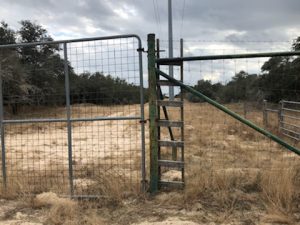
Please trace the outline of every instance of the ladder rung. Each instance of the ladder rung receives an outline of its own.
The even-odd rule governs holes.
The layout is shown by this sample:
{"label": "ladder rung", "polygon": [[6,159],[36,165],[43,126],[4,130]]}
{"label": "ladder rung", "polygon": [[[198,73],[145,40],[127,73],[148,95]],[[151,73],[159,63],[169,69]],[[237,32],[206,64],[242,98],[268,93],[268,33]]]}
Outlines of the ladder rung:
{"label": "ladder rung", "polygon": [[180,189],[184,188],[184,182],[178,181],[159,181],[159,185],[160,187],[169,188],[182,188]]}
{"label": "ladder rung", "polygon": [[157,81],[157,84],[160,86],[178,86],[178,85],[171,82],[167,80],[161,80]]}
{"label": "ladder rung", "polygon": [[166,101],[162,100],[158,100],[157,103],[159,106],[163,106],[174,107],[181,107],[183,106],[183,102],[181,101],[172,101],[164,100]]}
{"label": "ladder rung", "polygon": [[180,141],[165,141],[159,140],[158,142],[159,146],[170,147],[182,147],[184,146],[184,142]]}
{"label": "ladder rung", "polygon": [[158,120],[157,124],[158,126],[169,127],[183,127],[183,122],[181,121],[176,121],[162,120]]}
{"label": "ladder rung", "polygon": [[161,166],[175,168],[181,169],[184,168],[184,162],[182,161],[165,160],[164,160],[158,160],[158,165]]}

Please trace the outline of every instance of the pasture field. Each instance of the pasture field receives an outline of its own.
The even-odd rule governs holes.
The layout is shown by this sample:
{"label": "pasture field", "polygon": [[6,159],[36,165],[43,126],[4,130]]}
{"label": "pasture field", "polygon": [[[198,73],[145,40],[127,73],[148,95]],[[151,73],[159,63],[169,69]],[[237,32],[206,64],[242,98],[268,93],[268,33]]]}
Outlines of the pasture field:
{"label": "pasture field", "polygon": [[[241,225],[300,224],[300,188],[300,165],[298,156],[289,152],[270,140],[205,103],[193,103],[185,102],[184,110],[185,128],[185,172],[186,186],[184,190],[166,191],[153,195],[139,192],[140,186],[140,127],[138,121],[113,121],[79,122],[73,124],[73,146],[74,186],[76,195],[94,193],[104,196],[94,200],[72,200],[58,196],[67,193],[68,181],[67,140],[65,123],[46,123],[9,125],[6,129],[8,183],[10,188],[6,192],[1,189],[0,212],[0,224],[21,224],[25,225],[50,224],[130,224],[143,225],[182,224],[189,225],[200,224],[211,225],[224,224]],[[106,107],[89,104],[73,106],[72,116],[79,118],[83,115],[98,116],[135,116],[139,110],[138,105]],[[50,109],[46,108],[24,109],[18,117],[27,117],[39,115],[52,118],[61,118],[65,116],[63,108]],[[248,119],[262,126],[263,122],[261,109],[253,109],[247,115]],[[278,120],[277,115],[270,114],[268,130],[279,135],[277,127]],[[165,170],[163,174],[164,179],[177,180],[180,173],[174,170]],[[147,124],[146,136],[147,174],[149,165],[148,128]],[[231,104],[227,107],[243,115],[240,104]],[[179,113],[174,109],[169,112],[172,120],[179,119]],[[162,149],[162,155],[166,158],[170,156],[170,149]],[[286,141],[299,147],[299,144],[283,136]],[[162,130],[164,139],[168,138],[168,129]],[[175,136],[180,133],[175,131]],[[148,109],[146,104],[146,114]]]}

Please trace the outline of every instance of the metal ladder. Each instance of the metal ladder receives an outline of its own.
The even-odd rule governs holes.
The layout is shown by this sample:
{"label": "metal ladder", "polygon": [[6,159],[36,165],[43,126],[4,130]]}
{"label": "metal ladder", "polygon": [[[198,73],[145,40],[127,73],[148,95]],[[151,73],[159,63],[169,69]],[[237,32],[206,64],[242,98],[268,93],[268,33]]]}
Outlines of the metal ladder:
{"label": "metal ladder", "polygon": [[[157,106],[158,118],[157,122],[158,140],[158,189],[171,189],[178,188],[180,189],[184,187],[184,119],[184,114],[183,93],[180,87],[180,94],[179,98],[172,100],[164,98],[161,87],[163,86],[167,87],[172,86],[177,86],[172,83],[166,80],[160,80],[160,76],[157,74]],[[180,171],[180,178],[175,180],[163,179],[163,174],[171,170]],[[170,109],[179,109],[180,114],[178,118],[170,118]],[[183,79],[183,65],[182,63],[177,66],[180,66],[180,76],[181,82]],[[167,129],[168,138],[162,136],[162,129]],[[159,41],[157,41],[157,58],[159,58]],[[162,148],[166,149],[162,152]],[[175,134],[175,128],[177,132]],[[181,55],[183,53],[181,50]],[[182,47],[182,40],[181,45]]]}

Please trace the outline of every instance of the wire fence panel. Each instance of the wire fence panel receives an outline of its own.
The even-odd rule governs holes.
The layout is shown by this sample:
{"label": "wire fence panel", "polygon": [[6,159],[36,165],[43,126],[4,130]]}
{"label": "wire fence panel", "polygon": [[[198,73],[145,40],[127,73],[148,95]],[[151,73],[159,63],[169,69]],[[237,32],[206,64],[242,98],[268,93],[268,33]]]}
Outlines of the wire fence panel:
{"label": "wire fence panel", "polygon": [[[274,197],[275,190],[282,181],[294,185],[299,165],[299,159],[297,155],[238,121],[192,94],[184,90],[185,162],[186,198],[191,200],[200,196],[204,197],[201,204],[217,205],[227,207],[238,202],[240,194],[263,193],[264,197]],[[264,123],[263,118],[263,100],[267,98],[270,103],[278,104],[279,100],[287,98],[291,101],[296,101],[299,97],[298,83],[294,82],[289,88],[277,88],[275,84],[280,82],[274,76],[272,85],[267,88],[261,86],[257,81],[269,71],[261,69],[270,58],[246,58],[244,59],[227,59],[184,62],[184,84],[188,84],[205,95],[221,103],[226,107],[263,128]],[[188,43],[184,50],[185,56],[190,56],[189,48],[200,52],[202,47],[206,44],[206,49],[197,55],[205,55],[224,54],[224,44],[208,43],[197,43],[193,44]],[[269,125],[267,129],[291,145],[300,148],[299,143],[294,141],[280,133],[278,127],[278,113],[272,113],[269,117]],[[170,181],[176,181],[180,179],[180,172],[173,170],[168,170],[161,176]],[[247,53],[241,43],[237,45],[227,45],[228,50],[225,54],[233,53]],[[181,117],[177,108],[168,109],[170,120],[175,121]],[[292,71],[285,71],[284,76],[291,81],[297,75]],[[180,75],[178,66],[174,66],[175,78],[179,80]],[[168,72],[168,67],[160,65],[160,70]],[[266,52],[274,50],[269,48],[260,48]],[[163,134],[166,139],[169,135],[166,129]],[[166,100],[169,92],[165,89],[164,93]],[[296,60],[298,56],[290,57],[290,61]],[[169,150],[162,149],[162,154],[166,154]],[[259,52],[250,48],[249,52]],[[279,61],[284,57],[274,57]],[[209,47],[216,49],[211,53]],[[277,66],[272,64],[270,70]],[[179,87],[175,92],[180,93]],[[180,101],[179,97],[175,100]]]}
{"label": "wire fence panel", "polygon": [[[2,64],[1,72],[3,83],[3,91],[4,121],[3,119],[5,145],[2,146],[2,152],[5,157],[6,162],[0,182],[4,184],[2,177],[7,176],[6,190],[15,193],[23,193],[32,194],[44,191],[53,191],[60,194],[82,197],[101,196],[109,195],[113,189],[120,195],[130,192],[135,192],[141,189],[141,182],[144,178],[144,112],[144,92],[142,75],[141,46],[141,40],[136,35],[125,35],[109,37],[29,44],[1,47],[1,56],[7,61]],[[19,57],[15,64],[9,61],[9,57]]]}
{"label": "wire fence panel", "polygon": [[[189,198],[193,198],[196,195],[208,195],[214,193],[213,199],[210,204],[220,204],[226,205],[231,203],[240,190],[243,193],[254,193],[264,191],[266,195],[273,194],[272,187],[277,188],[279,180],[285,179],[292,183],[295,178],[296,171],[299,166],[299,156],[287,150],[283,147],[215,108],[206,103],[192,103],[185,100],[185,129],[186,135],[185,139],[186,143],[185,148],[186,182]],[[263,127],[262,115],[262,111],[258,110],[249,112],[247,119]],[[277,129],[271,130],[289,143],[299,148],[299,144],[295,143],[288,138],[280,134]],[[232,103],[224,105],[227,107],[238,112],[238,106]],[[271,122],[277,123],[278,119]],[[195,190],[196,185],[199,189]]]}

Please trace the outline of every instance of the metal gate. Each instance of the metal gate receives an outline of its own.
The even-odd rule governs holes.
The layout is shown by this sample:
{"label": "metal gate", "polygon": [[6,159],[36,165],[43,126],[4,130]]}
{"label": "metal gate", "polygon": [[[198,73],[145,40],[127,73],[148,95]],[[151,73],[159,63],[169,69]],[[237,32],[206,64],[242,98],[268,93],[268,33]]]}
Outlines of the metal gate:
{"label": "metal gate", "polygon": [[0,46],[0,81],[1,168],[1,181],[0,193],[16,194],[21,193],[31,194],[47,191],[52,191],[64,195],[70,195],[74,197],[88,197],[102,195],[108,195],[112,191],[124,193],[144,189],[145,173],[144,89],[143,84],[141,41],[137,35],[120,35],[116,36],[34,43],[25,43]]}
{"label": "metal gate", "polygon": [[279,130],[282,134],[295,140],[295,141],[299,141],[300,139],[300,132],[299,119],[300,121],[299,113],[300,113],[299,109],[300,103],[298,102],[290,101],[286,101],[282,100],[280,103],[279,116]]}

